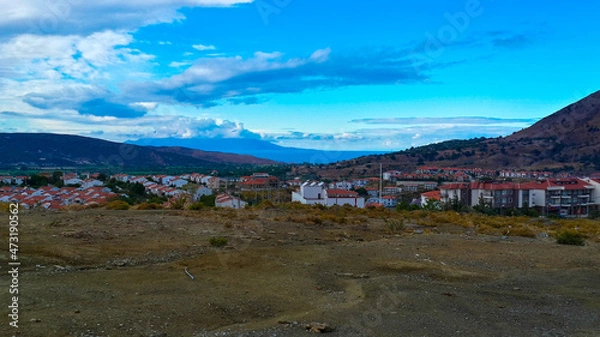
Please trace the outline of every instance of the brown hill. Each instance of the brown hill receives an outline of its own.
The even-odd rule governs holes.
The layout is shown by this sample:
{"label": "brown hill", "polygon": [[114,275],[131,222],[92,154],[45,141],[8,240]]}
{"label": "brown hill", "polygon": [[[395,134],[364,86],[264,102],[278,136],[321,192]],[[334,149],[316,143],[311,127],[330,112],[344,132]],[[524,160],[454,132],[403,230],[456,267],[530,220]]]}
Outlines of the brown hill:
{"label": "brown hill", "polygon": [[182,168],[209,168],[213,169],[228,165],[239,165],[276,164],[272,160],[256,158],[251,156],[226,153],[201,151],[177,147],[162,147],[142,146],[112,142],[88,137],[43,133],[0,133],[0,168],[5,169],[27,168],[31,169],[44,168],[74,168],[89,167],[118,170],[123,169],[160,169],[177,167]]}
{"label": "brown hill", "polygon": [[485,169],[555,170],[583,173],[600,170],[600,91],[599,91],[539,121],[530,127],[508,136],[490,139],[482,138],[466,140],[453,140],[384,155],[368,156],[319,167],[309,166],[296,167],[295,174],[308,174],[331,179],[378,174],[378,163],[383,163],[384,169],[395,169],[409,172],[421,165],[427,165],[451,167],[477,167]]}

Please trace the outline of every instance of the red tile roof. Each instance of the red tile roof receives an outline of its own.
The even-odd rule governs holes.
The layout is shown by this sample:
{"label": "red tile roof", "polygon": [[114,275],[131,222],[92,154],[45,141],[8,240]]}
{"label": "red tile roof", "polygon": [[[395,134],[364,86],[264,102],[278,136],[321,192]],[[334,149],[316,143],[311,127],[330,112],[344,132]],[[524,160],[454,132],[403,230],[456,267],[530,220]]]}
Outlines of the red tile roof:
{"label": "red tile roof", "polygon": [[326,192],[328,197],[335,197],[340,198],[349,197],[353,198],[358,196],[357,192],[339,189],[327,189]]}
{"label": "red tile roof", "polygon": [[429,199],[438,200],[442,199],[441,198],[441,194],[439,190],[435,190],[437,191],[432,191],[420,194],[423,196]]}

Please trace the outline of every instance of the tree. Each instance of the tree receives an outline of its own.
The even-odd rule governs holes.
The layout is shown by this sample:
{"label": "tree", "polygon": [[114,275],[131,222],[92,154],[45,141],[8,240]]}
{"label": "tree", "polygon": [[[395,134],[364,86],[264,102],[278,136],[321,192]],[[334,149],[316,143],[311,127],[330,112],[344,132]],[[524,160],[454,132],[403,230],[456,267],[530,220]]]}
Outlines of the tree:
{"label": "tree", "polygon": [[26,184],[34,188],[37,188],[48,185],[48,181],[49,179],[47,177],[35,174],[28,179]]}
{"label": "tree", "polygon": [[423,207],[424,210],[438,211],[442,209],[442,207],[439,201],[434,199],[429,199],[425,205]]}
{"label": "tree", "polygon": [[363,187],[359,187],[361,188],[355,189],[353,190],[358,193],[360,197],[361,196],[368,196],[368,191]]}

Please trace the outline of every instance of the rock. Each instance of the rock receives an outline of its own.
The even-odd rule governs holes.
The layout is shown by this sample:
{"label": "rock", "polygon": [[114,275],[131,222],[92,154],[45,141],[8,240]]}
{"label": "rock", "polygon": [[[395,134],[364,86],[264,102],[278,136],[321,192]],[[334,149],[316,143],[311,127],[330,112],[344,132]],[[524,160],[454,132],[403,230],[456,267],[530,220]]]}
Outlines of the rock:
{"label": "rock", "polygon": [[316,333],[324,333],[333,332],[336,328],[325,323],[311,323],[306,325],[305,324],[305,329],[311,332]]}

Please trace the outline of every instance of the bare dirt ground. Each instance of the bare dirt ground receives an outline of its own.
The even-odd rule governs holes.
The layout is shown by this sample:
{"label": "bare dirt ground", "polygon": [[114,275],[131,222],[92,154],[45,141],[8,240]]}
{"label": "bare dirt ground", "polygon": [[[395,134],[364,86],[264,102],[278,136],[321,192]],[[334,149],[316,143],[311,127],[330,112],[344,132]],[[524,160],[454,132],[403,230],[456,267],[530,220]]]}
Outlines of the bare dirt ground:
{"label": "bare dirt ground", "polygon": [[[0,336],[156,336],[308,336],[305,325],[316,321],[336,328],[330,336],[600,336],[600,242],[589,239],[584,247],[557,245],[553,239],[542,236],[531,238],[476,234],[467,228],[455,225],[438,226],[417,232],[411,226],[398,233],[391,233],[382,219],[360,218],[347,224],[324,223],[310,224],[284,220],[285,210],[203,211],[109,211],[97,209],[71,212],[24,212],[20,214],[20,313],[18,330],[9,327],[6,313],[0,328]],[[225,248],[210,247],[209,238],[221,236],[229,240]],[[0,282],[8,288],[7,264],[3,262]],[[8,292],[2,291],[1,302],[7,314]],[[5,262],[9,253],[5,249],[1,256]],[[1,239],[8,242],[6,230]]]}

